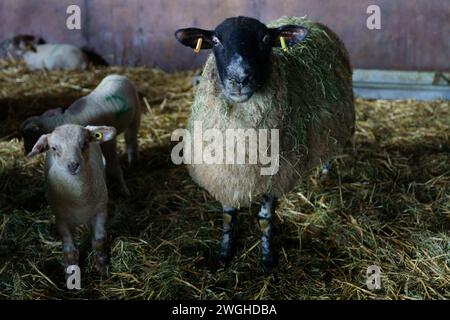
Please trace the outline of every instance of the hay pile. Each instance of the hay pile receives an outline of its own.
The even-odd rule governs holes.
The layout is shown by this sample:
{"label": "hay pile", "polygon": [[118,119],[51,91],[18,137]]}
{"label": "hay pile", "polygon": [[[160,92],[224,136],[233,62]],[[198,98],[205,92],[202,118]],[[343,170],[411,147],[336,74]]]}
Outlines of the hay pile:
{"label": "hay pile", "polygon": [[[256,273],[259,257],[259,233],[253,212],[244,212],[240,219],[238,253],[228,269],[217,269],[213,259],[219,243],[221,219],[220,206],[192,182],[184,167],[175,166],[170,163],[170,135],[173,129],[186,124],[194,94],[191,86],[192,72],[172,74],[146,69],[105,68],[85,72],[44,72],[28,73],[21,65],[1,63],[0,76],[0,298],[47,299],[61,298],[142,299],[210,298],[265,299],[450,299],[450,112],[448,100],[425,103],[409,101],[357,101],[356,155],[350,151],[336,161],[329,176],[321,182],[314,176],[281,201],[276,221],[279,241],[280,263],[278,270],[272,274]],[[54,226],[54,219],[44,199],[42,157],[29,161],[24,159],[21,143],[16,137],[16,128],[26,115],[40,112],[47,107],[68,106],[73,98],[84,95],[98,83],[102,77],[111,72],[123,73],[135,81],[146,102],[140,135],[142,165],[134,171],[124,171],[134,196],[129,199],[114,197],[110,204],[111,263],[112,276],[101,282],[93,268],[91,255],[84,258],[82,268],[82,290],[77,293],[64,290],[60,242]],[[380,265],[382,272],[382,288],[373,292],[365,286],[365,273],[368,265]],[[78,237],[81,251],[89,253],[89,237]],[[124,167],[123,138],[119,141]]]}

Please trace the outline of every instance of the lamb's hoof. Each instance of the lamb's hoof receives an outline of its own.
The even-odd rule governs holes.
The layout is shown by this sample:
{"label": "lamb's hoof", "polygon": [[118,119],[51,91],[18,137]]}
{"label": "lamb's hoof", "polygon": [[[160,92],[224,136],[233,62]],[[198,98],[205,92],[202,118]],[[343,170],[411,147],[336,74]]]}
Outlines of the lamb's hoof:
{"label": "lamb's hoof", "polygon": [[121,188],[121,194],[122,196],[127,198],[131,196],[131,193],[129,189],[126,185],[122,185]]}
{"label": "lamb's hoof", "polygon": [[326,180],[324,179],[328,176],[331,169],[331,166],[329,162],[325,162],[322,166],[321,170],[319,174],[319,180]]}
{"label": "lamb's hoof", "polygon": [[261,266],[263,270],[265,273],[269,273],[273,271],[278,264],[278,262],[277,255],[273,253],[268,253],[270,254],[265,254],[261,256]]}
{"label": "lamb's hoof", "polygon": [[109,265],[107,264],[96,264],[96,266],[95,266],[97,271],[100,275],[102,279],[108,278],[109,276]]}
{"label": "lamb's hoof", "polygon": [[74,265],[78,265],[79,258],[79,254],[78,250],[72,250],[74,251],[70,251],[64,252],[64,265],[66,271],[67,267]]}
{"label": "lamb's hoof", "polygon": [[102,279],[109,277],[109,267],[108,263],[98,262],[96,262],[95,267],[95,268],[100,275]]}
{"label": "lamb's hoof", "polygon": [[133,170],[137,169],[140,165],[140,160],[138,159],[133,159],[128,162],[128,168],[129,170]]}
{"label": "lamb's hoof", "polygon": [[107,261],[108,259],[106,254],[98,254],[96,257],[95,268],[102,278],[106,278],[109,277],[109,266]]}
{"label": "lamb's hoof", "polygon": [[224,268],[228,266],[231,261],[233,257],[233,255],[229,254],[225,254],[219,253],[217,259],[217,261],[219,265],[219,267]]}

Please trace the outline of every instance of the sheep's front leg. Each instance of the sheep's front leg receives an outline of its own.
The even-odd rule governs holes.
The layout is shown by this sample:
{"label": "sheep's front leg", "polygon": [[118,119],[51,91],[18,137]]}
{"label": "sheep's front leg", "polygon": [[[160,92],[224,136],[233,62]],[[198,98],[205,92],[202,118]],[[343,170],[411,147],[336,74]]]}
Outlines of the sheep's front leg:
{"label": "sheep's front leg", "polygon": [[107,216],[106,209],[95,216],[92,222],[93,231],[92,246],[95,256],[95,266],[98,272],[103,276],[108,276],[108,250],[107,241],[106,222]]}
{"label": "sheep's front leg", "polygon": [[260,210],[257,215],[258,221],[259,226],[262,233],[261,240],[261,261],[263,266],[266,270],[272,267],[276,264],[276,258],[273,250],[273,246],[272,242],[273,238],[273,219],[275,211],[276,204],[276,200],[273,196],[269,195],[264,195],[261,204]]}
{"label": "sheep's front leg", "polygon": [[108,178],[117,181],[120,185],[121,191],[124,196],[129,196],[130,192],[127,186],[124,178],[122,168],[121,170],[119,159],[117,153],[117,143],[115,138],[113,140],[106,142],[101,145],[103,154],[105,158],[106,162],[106,173]]}
{"label": "sheep's front leg", "polygon": [[237,220],[237,208],[223,207],[223,229],[222,238],[219,251],[219,262],[223,265],[227,264],[231,259],[234,253],[235,245],[235,228]]}
{"label": "sheep's front leg", "polygon": [[66,223],[61,221],[57,221],[57,228],[60,235],[62,239],[62,244],[64,256],[64,269],[72,265],[78,265],[78,257],[79,259],[78,251],[75,246],[73,239],[71,227]]}

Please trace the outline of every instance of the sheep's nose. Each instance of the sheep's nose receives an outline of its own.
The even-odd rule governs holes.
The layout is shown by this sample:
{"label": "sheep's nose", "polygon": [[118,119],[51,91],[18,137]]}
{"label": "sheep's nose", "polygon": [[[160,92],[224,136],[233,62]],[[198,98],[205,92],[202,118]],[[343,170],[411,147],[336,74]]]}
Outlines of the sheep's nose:
{"label": "sheep's nose", "polygon": [[247,70],[246,70],[237,75],[234,75],[229,77],[229,81],[234,85],[246,86],[251,81],[253,77],[253,73],[251,71]]}
{"label": "sheep's nose", "polygon": [[76,175],[79,171],[80,165],[80,163],[76,162],[70,162],[67,166],[69,171],[72,175]]}

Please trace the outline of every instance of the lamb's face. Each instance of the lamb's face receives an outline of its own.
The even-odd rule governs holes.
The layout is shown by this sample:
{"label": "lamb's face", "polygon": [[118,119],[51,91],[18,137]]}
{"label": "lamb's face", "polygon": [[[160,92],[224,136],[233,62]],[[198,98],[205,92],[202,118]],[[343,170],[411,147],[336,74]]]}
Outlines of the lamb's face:
{"label": "lamb's face", "polygon": [[47,152],[51,152],[55,164],[63,171],[67,170],[68,174],[75,175],[79,174],[83,167],[89,160],[89,145],[93,142],[101,143],[113,139],[116,134],[116,129],[112,127],[100,126],[90,126],[84,127],[77,125],[68,124],[57,127],[52,133],[41,136],[34,146],[32,150],[27,156],[30,157],[40,153]]}
{"label": "lamb's face", "polygon": [[270,60],[272,47],[280,47],[280,36],[284,37],[287,45],[292,45],[303,40],[307,33],[307,29],[301,26],[290,25],[272,29],[267,27],[257,19],[242,17],[225,19],[215,30],[211,31],[194,28],[180,29],[174,34],[182,44],[195,48],[199,37],[203,39],[202,49],[213,49],[218,72],[225,96],[233,102],[241,103],[249,100],[256,91],[262,90],[270,75]]}
{"label": "lamb's face", "polygon": [[48,138],[48,150],[52,154],[56,164],[63,170],[67,170],[72,175],[76,175],[79,173],[82,166],[89,161],[89,145],[93,140],[89,131],[81,126],[65,125],[56,128]]}
{"label": "lamb's face", "polygon": [[4,41],[2,44],[3,49],[11,54],[19,57],[23,56],[27,52],[36,52],[36,45],[43,44],[46,42],[42,39],[29,35],[18,35]]}

